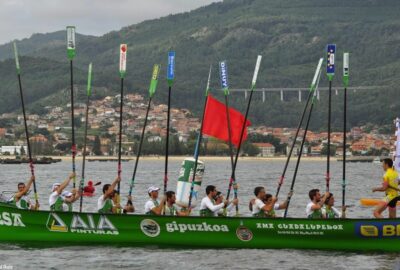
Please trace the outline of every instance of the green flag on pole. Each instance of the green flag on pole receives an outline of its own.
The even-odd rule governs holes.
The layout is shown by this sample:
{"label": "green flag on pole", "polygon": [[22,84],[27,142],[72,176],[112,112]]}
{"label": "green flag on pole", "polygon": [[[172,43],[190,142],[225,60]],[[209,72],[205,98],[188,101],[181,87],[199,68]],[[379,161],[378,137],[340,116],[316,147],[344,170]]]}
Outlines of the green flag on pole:
{"label": "green flag on pole", "polygon": [[75,56],[75,46],[76,48],[75,39],[75,30],[76,30],[75,26],[67,26],[66,31],[67,29],[67,51],[68,57],[71,61]]}
{"label": "green flag on pole", "polygon": [[88,73],[87,88],[87,96],[90,96],[91,95],[92,87],[91,83],[92,81],[92,63],[89,64]]}
{"label": "green flag on pole", "polygon": [[346,51],[343,55],[343,82],[345,87],[347,87],[349,83],[349,53],[347,52]]}
{"label": "green flag on pole", "polygon": [[160,68],[161,67],[160,64],[155,64],[153,67],[152,77],[150,85],[149,90],[150,97],[153,97],[156,91],[157,85],[158,83],[158,79]]}

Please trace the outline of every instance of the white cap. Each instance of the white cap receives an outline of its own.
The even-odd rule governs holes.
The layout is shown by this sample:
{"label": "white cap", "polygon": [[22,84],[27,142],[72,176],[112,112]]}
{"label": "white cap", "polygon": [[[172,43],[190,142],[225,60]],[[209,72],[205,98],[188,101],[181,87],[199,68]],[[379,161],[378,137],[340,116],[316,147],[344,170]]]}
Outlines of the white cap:
{"label": "white cap", "polygon": [[63,191],[61,195],[64,197],[69,197],[73,195],[70,191]]}
{"label": "white cap", "polygon": [[52,186],[52,192],[54,192],[54,189],[58,186],[60,186],[60,183],[54,183]]}
{"label": "white cap", "polygon": [[148,189],[148,192],[149,194],[154,191],[158,191],[161,189],[159,188],[154,186],[150,186]]}

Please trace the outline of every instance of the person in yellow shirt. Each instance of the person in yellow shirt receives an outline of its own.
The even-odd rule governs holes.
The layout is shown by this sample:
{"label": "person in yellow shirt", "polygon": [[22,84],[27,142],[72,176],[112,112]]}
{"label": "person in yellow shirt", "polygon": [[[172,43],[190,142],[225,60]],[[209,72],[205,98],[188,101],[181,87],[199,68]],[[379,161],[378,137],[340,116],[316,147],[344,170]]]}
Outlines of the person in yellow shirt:
{"label": "person in yellow shirt", "polygon": [[373,192],[385,192],[386,196],[383,198],[382,202],[378,205],[374,211],[375,218],[383,218],[382,212],[386,210],[387,207],[389,207],[389,218],[396,218],[396,206],[398,201],[400,201],[399,191],[399,175],[395,170],[393,166],[393,162],[391,158],[387,158],[383,160],[383,168],[385,172],[383,179],[382,186],[378,187],[372,189]]}

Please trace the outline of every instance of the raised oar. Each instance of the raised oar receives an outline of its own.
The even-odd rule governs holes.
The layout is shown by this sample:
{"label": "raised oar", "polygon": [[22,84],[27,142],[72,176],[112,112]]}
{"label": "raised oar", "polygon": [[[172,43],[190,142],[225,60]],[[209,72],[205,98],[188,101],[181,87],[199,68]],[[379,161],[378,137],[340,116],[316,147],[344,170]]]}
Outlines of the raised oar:
{"label": "raised oar", "polygon": [[344,53],[343,56],[343,78],[344,90],[344,94],[343,127],[343,156],[342,183],[342,217],[346,216],[345,215],[345,202],[346,180],[346,146],[347,114],[347,89],[349,82],[349,53]]}
{"label": "raised oar", "polygon": [[318,86],[322,69],[323,58],[322,57],[319,61],[317,68],[315,72],[313,80],[310,89],[311,94],[312,92],[312,97],[311,104],[308,115],[306,123],[306,125],[302,139],[299,155],[298,155],[295,169],[290,189],[290,191],[289,195],[287,199],[287,206],[284,213],[284,217],[286,217],[288,212],[288,210],[293,192],[299,166],[307,133],[315,101],[316,93]]}
{"label": "raised oar", "polygon": [[[74,85],[73,74],[73,57],[74,59],[76,53],[75,50],[76,46],[75,39],[75,34],[76,30],[75,26],[67,26],[66,30],[67,34],[67,54],[68,58],[70,61],[70,85],[71,107],[71,127],[72,143],[71,147],[72,161],[72,170],[74,174],[76,171],[75,159],[76,155],[75,128],[74,121],[74,90],[73,83]],[[74,176],[73,181],[73,188],[77,187],[76,186],[76,176]]]}
{"label": "raised oar", "polygon": [[[25,106],[24,101],[22,84],[21,79],[21,72],[18,54],[17,46],[15,42],[13,44],[14,52],[18,81],[20,93],[21,102],[23,114],[25,133],[27,144],[29,160],[29,164],[32,177],[33,176],[35,175],[30,143],[28,128],[27,124]],[[33,181],[34,194],[36,209],[37,210],[39,206],[37,189],[36,186],[36,181]]]}
{"label": "raised oar", "polygon": [[145,119],[141,135],[139,146],[137,153],[135,162],[134,169],[130,185],[129,194],[131,197],[134,184],[140,156],[143,142],[145,134],[145,130],[147,125],[148,115],[150,110],[151,104],[151,102],[156,90],[158,82],[158,78],[159,74],[160,66],[159,64],[155,64],[153,68],[152,77],[149,89],[149,99],[145,117]]}
{"label": "raised oar", "polygon": [[85,167],[86,157],[87,137],[88,121],[89,109],[89,105],[91,93],[92,70],[92,63],[90,63],[88,69],[87,90],[86,110],[85,121],[84,142],[83,152],[82,169],[82,173],[80,185],[80,194],[81,192],[80,203],[79,212],[82,212],[83,198],[83,193],[85,178]]}
{"label": "raised oar", "polygon": [[[232,173],[234,164],[233,157],[233,153],[231,129],[231,124],[229,110],[228,96],[229,94],[228,73],[226,61],[221,61],[219,64],[220,79],[221,83],[221,88],[223,89],[224,93],[225,104],[226,110],[227,123],[228,131],[228,138],[229,154],[231,162],[231,171]],[[231,189],[234,181],[235,181],[235,177],[231,177],[229,184],[229,193]],[[238,205],[236,205],[236,211],[238,214]],[[226,215],[226,206],[224,209],[224,215]],[[235,199],[236,197],[236,188],[235,190]]]}
{"label": "raised oar", "polygon": [[330,141],[331,127],[331,102],[332,90],[331,92],[332,85],[332,81],[334,76],[335,70],[335,57],[336,45],[334,44],[328,44],[327,49],[327,74],[329,82],[329,86],[328,97],[329,95],[328,104],[328,129],[327,150],[327,160],[326,181],[326,191],[329,192],[330,182],[330,153],[331,145]]}
{"label": "raised oar", "polygon": [[201,121],[200,128],[195,148],[194,158],[195,160],[192,177],[188,206],[189,211],[190,209],[193,195],[194,185],[197,170],[199,154],[202,137],[205,112],[207,104],[209,94],[210,90],[210,82],[212,66],[210,65],[209,73],[208,78],[205,94],[205,101],[204,101],[202,117]]}
{"label": "raised oar", "polygon": [[168,177],[168,164],[169,148],[169,144],[170,122],[170,112],[171,98],[171,94],[172,86],[174,81],[175,57],[175,52],[171,50],[168,54],[167,78],[168,88],[168,99],[167,116],[167,120],[166,141],[166,145],[165,160],[164,181],[164,195],[165,195],[167,191]]}
{"label": "raised oar", "polygon": [[228,141],[229,151],[231,162],[231,171],[233,168],[233,151],[231,133],[231,124],[229,110],[229,104],[228,99],[229,93],[228,74],[227,65],[226,61],[221,61],[219,64],[220,79],[221,83],[221,88],[223,89],[224,93],[226,112],[227,117],[228,135]]}
{"label": "raised oar", "polygon": [[[238,145],[234,162],[231,175],[230,181],[226,198],[226,200],[229,200],[231,185],[232,187],[232,183],[236,182],[235,176],[235,172],[237,165],[239,155],[241,147],[247,120],[248,118],[248,114],[250,109],[252,98],[256,84],[257,78],[262,57],[261,55],[258,55],[256,63],[251,86],[249,99],[248,102],[244,120],[241,131],[240,136],[239,144]],[[237,198],[237,194],[235,191],[235,198]]]}
{"label": "raised oar", "polygon": [[[120,59],[119,63],[120,83],[120,107],[119,128],[119,135],[118,156],[118,161],[117,174],[120,179],[121,177],[122,167],[121,163],[122,143],[122,130],[123,124],[122,126],[123,116],[123,108],[124,86],[124,80],[126,72],[127,47],[127,44],[121,44],[120,47]],[[117,201],[119,204],[120,200],[120,182],[118,182],[117,190],[118,192],[117,196]]]}
{"label": "raised oar", "polygon": [[293,151],[296,144],[297,138],[300,130],[303,123],[304,118],[312,96],[313,96],[313,91],[311,87],[310,90],[308,94],[307,100],[303,110],[302,115],[297,128],[296,133],[293,139],[290,150],[288,154],[284,168],[281,176],[278,183],[278,187],[275,196],[278,197],[282,185],[284,181],[285,176],[291,157]]}

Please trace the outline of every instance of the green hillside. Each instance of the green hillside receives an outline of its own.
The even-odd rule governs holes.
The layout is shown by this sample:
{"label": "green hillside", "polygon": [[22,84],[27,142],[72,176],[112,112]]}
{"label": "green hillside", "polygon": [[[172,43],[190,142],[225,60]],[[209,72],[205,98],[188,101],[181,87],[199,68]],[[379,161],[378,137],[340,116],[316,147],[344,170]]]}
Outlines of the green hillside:
{"label": "green hillside", "polygon": [[[226,0],[190,12],[148,21],[123,28],[100,37],[78,36],[76,66],[85,71],[88,62],[93,62],[95,75],[94,84],[99,87],[107,87],[112,94],[118,92],[118,47],[120,43],[128,43],[128,72],[126,80],[128,91],[146,93],[153,63],[161,63],[165,69],[168,49],[176,50],[176,83],[173,89],[172,106],[190,108],[199,114],[209,66],[213,64],[213,89],[219,88],[217,65],[218,61],[226,59],[228,63],[230,88],[249,88],[257,54],[264,55],[259,77],[258,87],[307,87],[310,83],[319,57],[323,57],[326,43],[337,43],[337,74],[333,85],[341,85],[341,56],[344,51],[351,52],[351,85],[384,85],[375,91],[361,91],[349,94],[349,125],[358,125],[368,122],[379,124],[390,123],[400,110],[400,100],[394,98],[400,80],[396,73],[400,68],[400,18],[400,2],[396,0],[341,0],[337,1],[321,0]],[[34,100],[68,87],[68,67],[64,39],[65,31],[50,34],[35,35],[18,43],[22,53],[34,58],[22,59],[25,83],[30,86]],[[298,103],[297,95],[288,95],[285,102],[279,102],[279,94],[268,95],[267,102],[261,103],[261,95],[257,93],[251,115],[251,121],[276,126],[295,126],[304,103]],[[0,95],[5,96],[16,84],[13,63],[7,60],[0,63],[1,78]],[[322,94],[312,121],[312,128],[322,128],[326,120],[326,95]],[[334,97],[333,124],[341,128],[341,94]],[[161,80],[155,102],[166,103],[166,81]],[[244,111],[243,94],[231,94],[231,104]],[[0,113],[17,107],[19,102],[1,99]],[[0,45],[0,54],[3,59],[11,55],[11,44]],[[325,75],[319,85],[327,86]]]}

